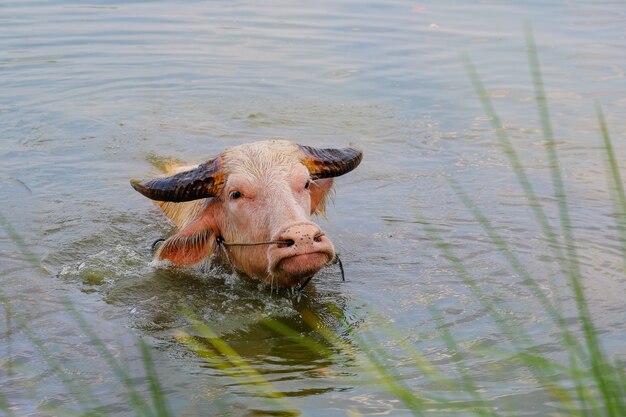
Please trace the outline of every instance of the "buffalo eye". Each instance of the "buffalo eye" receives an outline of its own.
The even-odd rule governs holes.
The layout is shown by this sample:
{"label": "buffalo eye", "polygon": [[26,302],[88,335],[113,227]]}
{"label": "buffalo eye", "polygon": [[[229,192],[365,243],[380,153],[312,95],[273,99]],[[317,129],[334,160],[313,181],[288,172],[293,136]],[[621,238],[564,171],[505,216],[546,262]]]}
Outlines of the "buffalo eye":
{"label": "buffalo eye", "polygon": [[310,186],[311,181],[309,180],[307,180],[305,184],[305,187],[303,188],[308,189]]}
{"label": "buffalo eye", "polygon": [[242,196],[241,192],[237,191],[232,191],[230,194],[230,198],[233,199],[238,199]]}

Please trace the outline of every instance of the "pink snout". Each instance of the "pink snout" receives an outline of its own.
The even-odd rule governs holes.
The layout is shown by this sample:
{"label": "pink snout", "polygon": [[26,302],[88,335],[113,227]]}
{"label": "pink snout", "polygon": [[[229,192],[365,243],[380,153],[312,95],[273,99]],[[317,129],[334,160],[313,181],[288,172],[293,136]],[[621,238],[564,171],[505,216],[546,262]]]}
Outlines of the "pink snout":
{"label": "pink snout", "polygon": [[271,248],[269,252],[269,263],[272,274],[288,283],[296,284],[300,281],[313,275],[335,258],[334,246],[317,225],[311,222],[297,222],[283,227],[273,240],[287,241]]}

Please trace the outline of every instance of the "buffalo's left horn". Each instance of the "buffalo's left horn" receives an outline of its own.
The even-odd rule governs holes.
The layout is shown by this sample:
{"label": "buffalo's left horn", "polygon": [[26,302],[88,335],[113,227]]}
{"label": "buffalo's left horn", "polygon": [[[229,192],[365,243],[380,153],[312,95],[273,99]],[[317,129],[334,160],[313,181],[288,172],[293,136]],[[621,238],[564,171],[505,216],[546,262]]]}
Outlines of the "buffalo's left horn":
{"label": "buffalo's left horn", "polygon": [[362,151],[352,148],[346,148],[340,149],[330,148],[322,149],[302,145],[298,145],[303,155],[302,160],[303,164],[307,167],[312,178],[315,179],[328,178],[340,176],[349,172],[356,168],[361,162],[363,155]]}
{"label": "buffalo's left horn", "polygon": [[224,180],[224,174],[220,168],[220,164],[219,159],[214,159],[202,164],[195,168],[167,177],[150,180],[143,183],[137,180],[131,180],[131,185],[136,191],[153,200],[171,202],[183,202],[216,196],[221,190]]}

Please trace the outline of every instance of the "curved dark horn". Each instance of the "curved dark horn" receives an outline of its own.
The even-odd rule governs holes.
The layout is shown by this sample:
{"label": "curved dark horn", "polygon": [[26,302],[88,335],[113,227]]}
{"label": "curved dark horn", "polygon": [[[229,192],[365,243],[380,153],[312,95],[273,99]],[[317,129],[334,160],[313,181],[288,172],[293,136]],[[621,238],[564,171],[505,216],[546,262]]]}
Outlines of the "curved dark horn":
{"label": "curved dark horn", "polygon": [[221,190],[225,176],[220,167],[220,159],[216,158],[200,165],[196,168],[167,177],[150,180],[143,183],[137,180],[131,180],[131,185],[136,191],[153,200],[172,202],[183,202],[216,196]]}
{"label": "curved dark horn", "polygon": [[333,148],[322,149],[302,145],[298,145],[303,155],[302,162],[308,169],[312,178],[316,179],[336,177],[348,173],[357,167],[361,162],[363,155],[362,151],[352,148],[335,149]]}

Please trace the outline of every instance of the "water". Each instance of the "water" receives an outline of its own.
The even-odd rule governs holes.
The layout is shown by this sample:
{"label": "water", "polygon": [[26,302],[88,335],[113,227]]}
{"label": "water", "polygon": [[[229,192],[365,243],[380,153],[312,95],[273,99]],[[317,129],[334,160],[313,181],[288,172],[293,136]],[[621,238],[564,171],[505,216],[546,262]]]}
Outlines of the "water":
{"label": "water", "polygon": [[[523,27],[531,22],[538,48],[576,232],[591,310],[609,353],[623,355],[625,320],[623,267],[612,212],[593,101],[602,104],[621,161],[626,153],[620,134],[625,130],[626,10],[620,2],[421,2],[326,2],[296,6],[290,2],[130,2],[116,5],[55,1],[3,3],[0,14],[0,127],[0,211],[47,271],[42,273],[17,247],[5,228],[0,231],[1,287],[13,310],[0,325],[0,387],[17,415],[47,415],[76,406],[71,386],[63,383],[35,342],[20,329],[18,315],[79,384],[79,389],[98,393],[103,411],[117,415],[134,415],[118,378],[71,309],[78,312],[128,370],[142,396],[149,392],[137,339],[149,343],[170,407],[178,415],[277,415],[279,409],[192,352],[175,337],[197,332],[179,308],[182,304],[207,323],[287,397],[290,411],[304,415],[408,415],[406,407],[395,397],[367,383],[370,373],[362,369],[363,355],[315,354],[264,326],[264,319],[276,319],[323,343],[304,323],[301,312],[311,309],[352,344],[346,325],[334,319],[329,306],[340,309],[353,329],[375,329],[381,317],[401,331],[402,339],[378,331],[379,343],[388,350],[402,379],[415,391],[441,393],[400,353],[399,340],[406,341],[452,376],[456,364],[434,331],[438,326],[428,307],[434,304],[456,339],[465,346],[499,346],[505,339],[421,224],[420,216],[428,218],[493,298],[505,301],[511,313],[524,324],[543,353],[557,361],[565,356],[550,320],[447,183],[446,176],[455,177],[498,228],[552,300],[560,299],[569,317],[575,314],[570,291],[547,252],[547,246],[467,77],[462,55],[471,56],[552,220],[558,220],[527,61]],[[341,253],[348,278],[344,284],[334,268],[321,272],[302,304],[217,270],[206,274],[150,267],[149,244],[172,230],[153,205],[129,187],[128,178],[144,178],[153,171],[146,157],[156,155],[197,162],[233,144],[281,136],[319,147],[355,145],[366,155],[360,168],[338,180],[335,203],[320,222]],[[559,410],[523,368],[478,352],[466,359],[489,403],[501,412],[540,416]]]}

